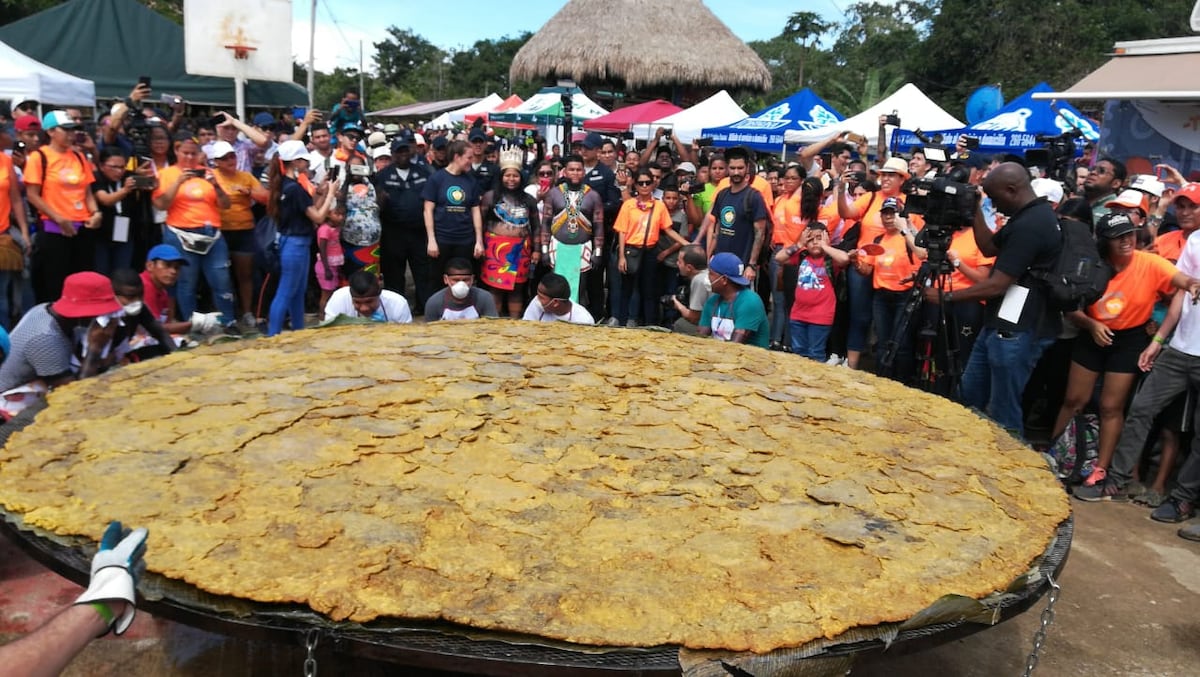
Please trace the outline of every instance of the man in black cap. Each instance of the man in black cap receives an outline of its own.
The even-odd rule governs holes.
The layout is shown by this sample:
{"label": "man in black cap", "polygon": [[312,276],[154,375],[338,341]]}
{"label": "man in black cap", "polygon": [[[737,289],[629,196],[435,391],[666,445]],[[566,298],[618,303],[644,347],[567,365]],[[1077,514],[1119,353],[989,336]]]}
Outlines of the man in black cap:
{"label": "man in black cap", "polygon": [[429,176],[428,168],[412,163],[412,140],[407,134],[402,134],[391,142],[392,163],[374,176],[375,188],[381,200],[381,235],[380,264],[385,288],[404,295],[406,286],[405,272],[407,267],[413,277],[416,295],[414,307],[419,313],[432,292],[430,262],[427,251],[428,242],[423,219],[424,200],[421,193]]}
{"label": "man in black cap", "polygon": [[430,143],[430,149],[425,163],[431,172],[446,168],[448,163],[446,150],[449,142],[446,136],[442,135],[434,138]]}
{"label": "man in black cap", "polygon": [[604,207],[604,221],[608,230],[605,234],[603,251],[594,252],[594,257],[597,262],[585,276],[587,308],[593,316],[598,318],[612,315],[604,310],[607,297],[604,293],[607,266],[603,263],[609,260],[612,248],[618,239],[611,229],[615,222],[622,203],[620,190],[616,183],[615,175],[611,168],[599,161],[599,151],[606,141],[599,133],[589,132],[578,145],[579,153],[583,160],[585,173],[584,182],[602,198]]}
{"label": "man in black cap", "polygon": [[474,127],[470,132],[468,139],[470,143],[473,155],[471,174],[477,183],[478,191],[480,195],[494,188],[497,184],[500,173],[498,164],[486,161],[487,148],[491,140],[482,128]]}

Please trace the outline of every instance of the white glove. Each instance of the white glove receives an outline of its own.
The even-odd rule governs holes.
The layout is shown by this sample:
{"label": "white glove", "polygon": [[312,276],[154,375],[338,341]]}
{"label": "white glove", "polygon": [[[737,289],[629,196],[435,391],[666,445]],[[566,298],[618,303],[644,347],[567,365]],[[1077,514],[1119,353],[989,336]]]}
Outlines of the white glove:
{"label": "white glove", "polygon": [[205,313],[193,312],[190,319],[192,326],[192,332],[202,334],[210,334],[216,332],[221,328],[220,321],[221,314],[219,312],[209,313]]}
{"label": "white glove", "polygon": [[76,600],[74,604],[120,600],[126,602],[125,610],[119,618],[114,619],[113,626],[116,634],[122,634],[131,624],[136,612],[135,603],[136,577],[144,567],[142,557],[148,532],[144,527],[130,531],[122,529],[121,523],[114,521],[109,524],[101,540],[100,547],[92,561],[90,582],[86,591]]}

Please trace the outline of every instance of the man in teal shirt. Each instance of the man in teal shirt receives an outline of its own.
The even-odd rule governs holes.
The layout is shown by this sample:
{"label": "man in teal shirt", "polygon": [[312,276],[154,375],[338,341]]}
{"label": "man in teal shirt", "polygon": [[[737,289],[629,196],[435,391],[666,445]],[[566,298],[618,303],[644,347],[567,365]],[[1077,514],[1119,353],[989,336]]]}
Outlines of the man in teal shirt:
{"label": "man in teal shirt", "polygon": [[716,337],[721,340],[767,347],[769,340],[769,326],[767,314],[762,299],[750,287],[750,282],[744,275],[743,262],[733,253],[723,252],[713,256],[709,263],[706,286],[713,294],[704,305],[699,324],[699,335]]}

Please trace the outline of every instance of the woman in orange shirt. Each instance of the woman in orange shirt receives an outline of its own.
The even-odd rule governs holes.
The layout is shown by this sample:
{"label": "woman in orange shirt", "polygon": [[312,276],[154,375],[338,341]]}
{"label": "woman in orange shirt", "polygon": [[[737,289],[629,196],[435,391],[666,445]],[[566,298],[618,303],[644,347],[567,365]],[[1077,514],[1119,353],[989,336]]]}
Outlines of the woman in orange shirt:
{"label": "woman in orange shirt", "polygon": [[204,166],[204,157],[197,140],[183,132],[175,143],[177,163],[158,172],[158,186],[153,193],[154,208],[167,212],[167,219],[163,234],[163,243],[172,245],[184,255],[185,265],[181,268],[176,287],[176,300],[182,319],[186,321],[197,308],[196,292],[200,273],[204,274],[223,324],[231,328],[236,321],[231,280],[229,252],[226,241],[221,237],[221,210],[230,208],[231,202],[211,171]]}
{"label": "woman in orange shirt", "polygon": [[[18,179],[12,160],[7,154],[0,152],[0,327],[7,331],[13,327],[8,291],[15,274],[24,269],[24,249],[30,241],[29,226]],[[13,237],[10,230],[14,216],[21,236],[19,240]]]}
{"label": "woman in orange shirt", "polygon": [[[914,364],[913,334],[920,322],[911,322],[903,332],[899,332],[897,326],[913,285],[912,278],[920,266],[920,261],[913,252],[900,228],[897,213],[902,205],[895,197],[882,201],[880,213],[883,232],[872,240],[864,242],[856,252],[855,265],[859,273],[871,279],[873,288],[873,319],[877,339],[875,364],[877,374],[905,383],[911,378]],[[884,365],[884,356],[894,347],[894,362],[890,365]]]}
{"label": "woman in orange shirt", "polygon": [[1099,454],[1096,465],[1085,482],[1088,487],[1104,480],[1124,423],[1124,410],[1139,372],[1138,357],[1152,339],[1145,325],[1150,320],[1156,299],[1177,289],[1187,289],[1193,296],[1200,292],[1200,281],[1181,273],[1171,262],[1161,256],[1136,249],[1136,227],[1126,214],[1111,213],[1101,218],[1096,227],[1099,250],[1116,271],[1099,300],[1083,311],[1072,312],[1066,317],[1085,331],[1074,342],[1066,394],[1052,432],[1051,440],[1060,436],[1071,418],[1080,412],[1091,399],[1099,375],[1104,375],[1100,398]]}
{"label": "woman in orange shirt", "polygon": [[629,319],[629,303],[635,289],[639,290],[643,309],[643,321],[647,326],[657,323],[659,291],[655,288],[658,277],[658,267],[654,251],[660,235],[667,236],[683,246],[690,243],[673,230],[670,211],[662,201],[653,197],[655,179],[649,168],[641,167],[635,175],[636,196],[628,199],[622,204],[613,228],[618,235],[618,269],[622,276],[622,285],[616,312],[617,326],[625,326]]}
{"label": "woman in orange shirt", "polygon": [[212,144],[213,175],[217,183],[229,198],[230,206],[220,212],[220,229],[229,250],[233,279],[236,283],[238,304],[242,329],[253,329],[257,324],[256,314],[252,313],[254,261],[255,252],[253,203],[265,204],[269,198],[269,193],[259,180],[248,172],[238,170],[236,152],[232,145],[224,141],[217,141]]}

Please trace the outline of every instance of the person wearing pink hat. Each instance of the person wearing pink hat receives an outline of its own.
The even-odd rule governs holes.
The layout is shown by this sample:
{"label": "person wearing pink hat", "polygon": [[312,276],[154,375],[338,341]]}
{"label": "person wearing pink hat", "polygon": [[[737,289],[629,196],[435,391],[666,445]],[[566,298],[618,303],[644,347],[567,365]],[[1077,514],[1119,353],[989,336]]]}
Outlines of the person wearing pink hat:
{"label": "person wearing pink hat", "polygon": [[[0,366],[0,415],[6,420],[39,399],[48,389],[79,378],[86,378],[97,373],[102,350],[110,342],[116,323],[106,321],[109,316],[124,311],[108,278],[98,273],[87,271],[66,276],[60,298],[54,302],[36,305],[27,312],[11,334],[11,350]],[[86,356],[78,373],[73,371],[71,361],[77,328],[86,330]]]}

